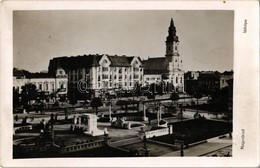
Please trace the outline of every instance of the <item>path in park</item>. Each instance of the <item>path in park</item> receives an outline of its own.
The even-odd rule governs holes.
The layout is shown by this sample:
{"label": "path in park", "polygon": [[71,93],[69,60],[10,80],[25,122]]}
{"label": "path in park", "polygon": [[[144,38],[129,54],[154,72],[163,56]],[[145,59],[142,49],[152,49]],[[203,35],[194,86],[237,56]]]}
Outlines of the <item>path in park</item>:
{"label": "path in park", "polygon": [[[212,138],[207,140],[207,143],[203,143],[198,145],[192,146],[186,149],[184,149],[184,156],[202,156],[212,152],[223,148],[228,147],[232,145],[232,139],[226,138],[220,139],[222,138],[215,137],[217,138]],[[162,156],[180,156],[180,151],[181,150],[169,153],[168,153]],[[228,134],[226,134],[226,137],[228,137]]]}

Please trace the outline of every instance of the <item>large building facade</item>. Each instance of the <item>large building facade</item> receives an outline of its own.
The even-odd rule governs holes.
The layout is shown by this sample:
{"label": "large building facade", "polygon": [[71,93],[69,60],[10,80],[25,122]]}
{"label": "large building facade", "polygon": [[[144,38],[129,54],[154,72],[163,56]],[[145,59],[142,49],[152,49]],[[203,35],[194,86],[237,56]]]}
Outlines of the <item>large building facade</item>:
{"label": "large building facade", "polygon": [[22,85],[23,86],[30,83],[35,85],[38,92],[45,92],[51,94],[53,93],[62,95],[67,94],[67,83],[68,81],[66,73],[62,68],[58,68],[55,72],[54,74],[44,73],[31,73],[27,71],[14,68],[13,73],[13,85],[14,89],[21,93],[22,89]]}
{"label": "large building facade", "polygon": [[60,57],[54,58],[50,60],[49,67],[49,73],[55,73],[58,67],[63,68],[66,72],[68,76],[68,87],[69,91],[76,92],[86,93],[87,90],[110,90],[117,89],[130,90],[134,88],[136,83],[142,84],[143,78],[143,72],[144,74],[141,58],[134,56],[126,56],[108,55],[104,54],[102,55],[87,55],[72,57]]}
{"label": "large building facade", "polygon": [[176,28],[174,25],[173,19],[171,19],[170,25],[168,29],[168,35],[166,39],[166,52],[165,57],[161,57],[149,58],[148,60],[144,60],[144,79],[146,84],[157,83],[162,81],[173,84],[175,91],[180,92],[184,92],[184,78],[183,63],[179,53],[179,39],[177,35],[176,34]]}

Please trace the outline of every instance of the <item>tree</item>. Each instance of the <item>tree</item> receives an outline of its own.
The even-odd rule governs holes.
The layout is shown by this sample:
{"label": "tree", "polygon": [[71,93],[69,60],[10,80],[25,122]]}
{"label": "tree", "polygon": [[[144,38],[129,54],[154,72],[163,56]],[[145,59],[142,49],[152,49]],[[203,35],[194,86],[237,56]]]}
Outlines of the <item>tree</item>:
{"label": "tree", "polygon": [[179,99],[179,94],[175,92],[173,92],[170,97],[171,100],[174,101],[178,101]]}
{"label": "tree", "polygon": [[13,86],[13,107],[14,109],[18,107],[20,104],[20,100],[19,99],[20,95],[18,91],[19,90],[16,90]]}
{"label": "tree", "polygon": [[74,106],[75,105],[77,104],[77,99],[75,95],[75,94],[74,92],[70,100],[70,104]]}
{"label": "tree", "polygon": [[194,97],[195,98],[197,99],[197,110],[196,114],[198,114],[198,99],[202,98],[202,95],[200,91],[199,90],[199,89],[195,92]]}
{"label": "tree", "polygon": [[26,109],[28,107],[29,103],[31,100],[35,100],[37,96],[36,86],[34,84],[28,83],[21,87],[22,91],[21,90],[21,95],[22,103]]}
{"label": "tree", "polygon": [[147,95],[147,99],[155,99],[155,95],[151,93],[148,93]]}
{"label": "tree", "polygon": [[103,104],[101,98],[96,98],[98,97],[94,98],[93,99],[90,104],[90,106],[96,109],[96,116],[98,113],[98,107],[101,107]]}

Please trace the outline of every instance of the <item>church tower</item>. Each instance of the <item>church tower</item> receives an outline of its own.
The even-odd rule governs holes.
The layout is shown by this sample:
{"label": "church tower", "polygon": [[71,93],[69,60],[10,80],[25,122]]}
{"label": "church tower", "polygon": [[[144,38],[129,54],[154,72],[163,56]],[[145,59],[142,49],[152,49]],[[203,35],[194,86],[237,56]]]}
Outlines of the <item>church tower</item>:
{"label": "church tower", "polygon": [[180,59],[179,48],[179,39],[177,35],[176,34],[176,28],[174,24],[173,20],[171,17],[170,25],[168,29],[168,35],[166,39],[166,59],[168,63],[168,76],[170,83],[172,83],[174,85],[175,89],[175,91],[180,92],[184,92],[184,72],[182,69],[182,60]]}
{"label": "church tower", "polygon": [[168,29],[168,35],[166,39],[166,55],[165,55],[169,61],[173,63],[173,69],[181,69],[182,60],[180,60],[179,49],[179,40],[177,35],[176,34],[176,26],[175,28],[173,20],[171,17],[170,25]]}

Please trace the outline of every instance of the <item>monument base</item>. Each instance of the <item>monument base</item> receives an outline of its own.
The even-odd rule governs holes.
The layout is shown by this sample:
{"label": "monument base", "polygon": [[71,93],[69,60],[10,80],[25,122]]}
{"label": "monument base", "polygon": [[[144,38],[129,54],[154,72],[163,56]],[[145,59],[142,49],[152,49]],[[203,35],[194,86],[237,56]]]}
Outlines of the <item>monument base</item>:
{"label": "monument base", "polygon": [[98,130],[94,130],[93,132],[93,130],[89,132],[90,131],[84,131],[84,134],[92,136],[99,136],[104,135],[104,131],[100,130],[96,129]]}

